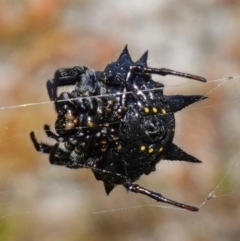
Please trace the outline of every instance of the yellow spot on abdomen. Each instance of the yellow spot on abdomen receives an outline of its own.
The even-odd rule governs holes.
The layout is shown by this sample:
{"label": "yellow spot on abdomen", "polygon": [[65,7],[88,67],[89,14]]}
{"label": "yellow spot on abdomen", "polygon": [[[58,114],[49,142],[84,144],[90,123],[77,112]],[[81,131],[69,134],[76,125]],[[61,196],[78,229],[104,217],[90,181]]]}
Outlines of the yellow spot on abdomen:
{"label": "yellow spot on abdomen", "polygon": [[160,147],[158,151],[161,152],[163,151],[163,147]]}
{"label": "yellow spot on abdomen", "polygon": [[152,111],[155,113],[158,113],[158,111],[156,107],[153,107]]}
{"label": "yellow spot on abdomen", "polygon": [[149,152],[149,154],[153,153],[154,151],[153,147],[152,149],[151,147],[148,152]]}
{"label": "yellow spot on abdomen", "polygon": [[146,146],[141,146],[140,149],[141,151],[145,151],[146,150]]}
{"label": "yellow spot on abdomen", "polygon": [[150,111],[148,107],[145,107],[144,109],[145,113],[149,113]]}
{"label": "yellow spot on abdomen", "polygon": [[162,114],[166,114],[167,113],[165,109],[162,109]]}

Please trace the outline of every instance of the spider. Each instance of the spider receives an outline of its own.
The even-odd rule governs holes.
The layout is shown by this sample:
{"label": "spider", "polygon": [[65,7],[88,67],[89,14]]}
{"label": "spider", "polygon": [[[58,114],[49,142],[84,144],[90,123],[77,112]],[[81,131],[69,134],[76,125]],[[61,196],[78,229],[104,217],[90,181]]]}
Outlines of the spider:
{"label": "spider", "polygon": [[[50,163],[75,169],[82,168],[87,168],[91,169],[96,179],[103,182],[107,195],[118,185],[122,185],[129,191],[143,194],[157,201],[170,204],[183,209],[198,212],[198,208],[177,202],[167,198],[156,192],[151,191],[133,183],[144,174],[147,175],[156,170],[156,164],[163,159],[172,161],[176,160],[197,163],[201,161],[179,148],[173,141],[175,130],[175,121],[174,114],[189,105],[207,98],[201,95],[192,95],[188,96],[178,95],[167,96],[163,94],[163,84],[153,81],[152,74],[163,75],[173,75],[199,81],[206,82],[205,78],[164,68],[151,68],[147,66],[148,51],[143,54],[138,61],[133,62],[126,46],[116,62],[109,63],[104,71],[95,71],[89,67],[79,66],[57,70],[53,79],[47,81],[47,89],[50,100],[54,102],[57,118],[55,125],[56,133],[52,131],[49,125],[45,124],[44,129],[47,136],[55,140],[57,144],[51,145],[36,140],[34,132],[30,132],[31,139],[37,151],[49,154]],[[72,91],[62,92],[58,95],[57,91],[60,86],[72,86]]]}

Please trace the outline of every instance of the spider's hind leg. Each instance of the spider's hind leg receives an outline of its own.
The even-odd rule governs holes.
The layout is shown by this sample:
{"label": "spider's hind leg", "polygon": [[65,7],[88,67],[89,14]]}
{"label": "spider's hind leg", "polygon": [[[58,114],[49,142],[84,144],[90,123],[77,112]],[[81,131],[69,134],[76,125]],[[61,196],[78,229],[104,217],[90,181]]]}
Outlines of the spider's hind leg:
{"label": "spider's hind leg", "polygon": [[191,211],[198,211],[199,209],[195,207],[180,203],[164,197],[160,194],[149,190],[142,187],[136,184],[134,184],[130,182],[125,182],[123,185],[130,191],[136,193],[140,193],[149,197],[159,202],[167,203],[183,209]]}
{"label": "spider's hind leg", "polygon": [[165,68],[153,68],[147,67],[140,65],[132,65],[130,68],[130,76],[132,71],[135,72],[137,72],[149,74],[155,74],[164,76],[168,75],[172,75],[186,78],[193,79],[199,81],[204,82],[208,81],[206,79],[200,76],[194,75],[188,73],[180,72],[173,70]]}

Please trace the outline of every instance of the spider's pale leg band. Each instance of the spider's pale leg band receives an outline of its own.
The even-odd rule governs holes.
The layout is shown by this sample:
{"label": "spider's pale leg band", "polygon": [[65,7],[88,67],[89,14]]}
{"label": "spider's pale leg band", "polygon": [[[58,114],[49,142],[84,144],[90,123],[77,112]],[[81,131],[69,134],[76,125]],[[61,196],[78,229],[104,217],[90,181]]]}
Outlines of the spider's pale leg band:
{"label": "spider's pale leg band", "polygon": [[151,198],[159,202],[167,203],[183,209],[191,211],[197,211],[200,210],[196,207],[191,206],[174,201],[170,199],[164,197],[160,194],[155,192],[153,192],[140,186],[136,184],[128,184],[124,186],[130,191],[136,193],[140,193],[150,197]]}
{"label": "spider's pale leg band", "polygon": [[136,72],[140,72],[148,74],[156,74],[164,76],[168,75],[172,75],[187,78],[192,79],[203,82],[204,82],[208,81],[204,78],[203,77],[190,74],[176,71],[170,69],[162,68],[159,69],[155,68],[145,67],[137,65],[134,65],[130,67],[131,70],[135,70]]}

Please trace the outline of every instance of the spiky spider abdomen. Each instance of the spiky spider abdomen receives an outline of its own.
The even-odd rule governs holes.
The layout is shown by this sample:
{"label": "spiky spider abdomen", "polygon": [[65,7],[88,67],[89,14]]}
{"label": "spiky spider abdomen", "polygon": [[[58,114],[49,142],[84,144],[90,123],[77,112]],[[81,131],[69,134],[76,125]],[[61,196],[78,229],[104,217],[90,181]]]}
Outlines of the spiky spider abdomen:
{"label": "spiky spider abdomen", "polygon": [[[76,169],[81,168],[91,168],[97,180],[101,180],[104,184],[106,194],[110,193],[116,185],[122,185],[130,191],[146,195],[158,201],[167,203],[196,212],[198,208],[176,202],[166,198],[159,194],[141,187],[133,182],[139,179],[143,174],[147,175],[155,170],[156,164],[163,159],[171,161],[175,160],[199,163],[198,159],[188,154],[173,143],[175,128],[175,122],[174,113],[195,102],[205,99],[205,97],[200,95],[183,96],[179,95],[167,96],[163,94],[163,84],[153,81],[151,74],[180,76],[205,82],[205,78],[163,68],[161,69],[147,67],[147,52],[136,62],[132,61],[126,46],[118,60],[108,65],[104,71],[96,71],[84,66],[80,66],[56,71],[54,78],[47,82],[47,88],[50,99],[55,102],[55,108],[58,115],[55,125],[56,134],[52,132],[49,125],[44,126],[47,136],[56,140],[56,144],[53,146],[37,141],[34,132],[30,133],[31,139],[37,151],[49,154],[50,163]],[[59,86],[73,86],[73,91],[56,94]]]}

